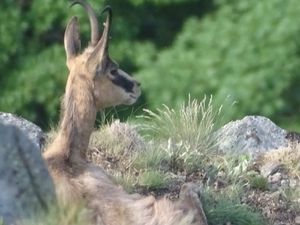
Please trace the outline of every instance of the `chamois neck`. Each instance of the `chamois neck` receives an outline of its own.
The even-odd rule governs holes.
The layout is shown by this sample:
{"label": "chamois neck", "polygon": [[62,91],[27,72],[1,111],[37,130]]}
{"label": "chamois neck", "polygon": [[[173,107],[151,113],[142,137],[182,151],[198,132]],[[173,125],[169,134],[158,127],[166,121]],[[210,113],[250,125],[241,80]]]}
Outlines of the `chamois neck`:
{"label": "chamois neck", "polygon": [[69,160],[74,162],[78,162],[84,160],[86,151],[88,147],[90,136],[93,129],[96,117],[96,109],[92,89],[93,85],[90,81],[86,79],[84,75],[77,74],[74,76],[70,75],[67,84],[65,94],[63,101],[63,114],[62,118],[60,122],[60,126],[59,131],[57,137],[54,142],[55,149],[54,151],[60,155],[62,154],[65,160]]}

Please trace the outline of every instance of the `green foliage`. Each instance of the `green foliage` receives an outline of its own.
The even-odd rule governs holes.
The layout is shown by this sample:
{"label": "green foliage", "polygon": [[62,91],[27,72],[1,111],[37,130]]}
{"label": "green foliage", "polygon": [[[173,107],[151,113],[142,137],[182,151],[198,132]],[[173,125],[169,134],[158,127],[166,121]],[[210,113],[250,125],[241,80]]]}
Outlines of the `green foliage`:
{"label": "green foliage", "polygon": [[[18,69],[13,71],[6,79],[6,86],[1,91],[1,93],[4,97],[0,99],[1,110],[3,110],[20,114],[24,117],[32,121],[39,121],[45,125],[50,123],[49,119],[56,119],[59,106],[60,97],[63,93],[63,84],[66,79],[66,70],[64,64],[63,50],[58,46],[54,46],[39,53],[34,56],[28,57],[22,63]],[[48,63],[44,63],[45,59],[54,59],[58,61],[54,65],[50,60]],[[19,87],[18,91],[15,87]]]}
{"label": "green foliage", "polygon": [[[1,71],[7,66],[10,64],[10,59],[13,55],[17,53],[19,48],[20,48],[20,43],[22,39],[22,34],[21,36],[22,31],[24,28],[21,23],[21,18],[20,11],[15,7],[11,8],[8,3],[0,3],[0,20],[2,21],[0,24],[0,33],[1,31],[0,40],[0,50],[1,48],[0,57],[0,71]],[[1,81],[3,74],[0,78],[0,82]]]}
{"label": "green foliage", "polygon": [[251,187],[255,189],[259,189],[263,191],[267,190],[268,184],[267,178],[266,178],[261,175],[257,174],[253,174],[249,176],[248,177],[248,178],[250,186]]}
{"label": "green foliage", "polygon": [[262,114],[278,121],[282,115],[291,114],[300,102],[300,96],[298,91],[300,62],[299,57],[300,35],[299,18],[300,7],[297,0],[290,0],[286,1],[276,0],[253,1],[243,0],[236,1],[232,0],[217,0],[217,10],[203,18],[194,17],[187,19],[182,30],[171,47],[165,50],[161,51],[156,61],[139,72],[143,83],[147,84],[145,88],[149,102],[154,106],[164,103],[175,106],[189,93],[195,98],[207,94],[213,94],[217,103],[223,102],[224,96],[230,95],[233,100],[237,101],[236,107],[230,112],[232,118],[249,114]]}
{"label": "green foliage", "polygon": [[132,165],[135,169],[140,170],[141,170],[148,169],[146,170],[153,169],[165,169],[162,167],[167,167],[168,169],[169,159],[169,158],[165,151],[157,146],[155,145],[153,146],[149,146],[148,149],[145,150],[139,153],[136,157]]}
{"label": "green foliage", "polygon": [[[299,73],[300,31],[299,22],[300,6],[296,0],[264,0],[260,1],[236,0],[206,0],[202,1],[190,0],[135,0],[123,1],[113,0],[109,2],[114,9],[114,16],[111,45],[111,54],[125,71],[138,75],[138,79],[142,81],[144,94],[137,108],[145,105],[152,110],[163,104],[173,107],[178,107],[190,93],[195,99],[212,94],[217,105],[221,105],[227,95],[238,104],[227,113],[231,119],[248,114],[260,114],[271,117],[274,121],[284,123],[285,127],[293,125],[293,129],[299,129],[295,124],[300,97],[298,89],[300,79]],[[63,34],[67,22],[72,15],[77,15],[80,20],[80,28],[83,47],[88,44],[90,30],[87,16],[81,7],[75,6],[70,9],[68,1],[15,1],[2,0],[0,4],[0,50],[0,96],[0,111],[7,111],[19,114],[49,129],[49,121],[56,121],[58,117],[59,96],[63,93],[67,73],[63,48]],[[89,0],[98,13],[107,1]],[[120,114],[127,115],[128,111]],[[99,20],[103,19],[99,14]]]}
{"label": "green foliage", "polygon": [[262,216],[260,215],[248,206],[241,203],[238,197],[229,195],[225,193],[221,194],[222,193],[216,193],[210,190],[206,190],[203,195],[203,205],[208,221],[210,225],[223,224],[229,223],[233,225],[262,225],[267,224],[263,220]]}
{"label": "green foliage", "polygon": [[87,219],[88,215],[87,210],[83,208],[83,203],[81,203],[77,202],[77,204],[67,205],[62,205],[60,206],[54,205],[50,207],[47,213],[44,213],[35,215],[34,214],[30,220],[22,221],[22,224],[27,225],[51,225],[55,224],[66,225],[79,225],[86,224]]}
{"label": "green foliage", "polygon": [[165,187],[167,183],[167,180],[164,174],[156,170],[153,171],[149,170],[151,171],[146,171],[142,174],[139,177],[139,185],[146,187],[150,189],[157,189]]}
{"label": "green foliage", "polygon": [[176,4],[184,2],[188,2],[191,0],[130,0],[133,4],[137,5],[141,5],[147,3],[152,3],[157,5],[168,4]]}
{"label": "green foliage", "polygon": [[298,202],[298,200],[300,197],[300,189],[297,187],[293,188],[287,188],[283,190],[283,194],[284,198],[285,198],[289,201],[291,202],[292,206],[292,207],[296,207],[299,211],[300,210],[300,206]]}
{"label": "green foliage", "polygon": [[[0,29],[1,33],[0,40],[0,69],[1,73],[0,80],[0,111],[7,111],[18,114],[31,120],[44,128],[49,128],[49,122],[58,120],[59,98],[63,93],[67,72],[65,65],[65,54],[63,50],[63,34],[67,22],[73,14],[79,17],[82,42],[83,47],[88,44],[90,29],[87,16],[82,7],[76,6],[69,8],[70,1],[54,1],[46,0],[41,3],[37,0],[29,1],[13,1],[3,0],[0,4]],[[131,73],[147,64],[156,57],[157,49],[156,45],[162,46],[171,41],[185,19],[190,13],[195,14],[199,12],[195,7],[204,5],[193,0],[161,1],[152,0],[148,1],[132,0],[128,1],[109,1],[114,9],[114,17],[112,33],[111,55],[118,61],[122,68]],[[89,0],[99,14],[106,1]],[[182,8],[182,12],[178,13],[177,7]],[[176,14],[176,20],[169,20]],[[99,15],[99,21],[105,19]],[[199,7],[204,11],[207,7]],[[141,100],[140,104],[146,104]],[[125,111],[124,115],[129,114]]]}
{"label": "green foliage", "polygon": [[227,175],[227,179],[232,181],[233,182],[234,182],[239,179],[242,175],[246,173],[250,164],[251,157],[250,157],[247,155],[235,155],[229,154],[224,156],[221,164],[221,168],[224,170]]}

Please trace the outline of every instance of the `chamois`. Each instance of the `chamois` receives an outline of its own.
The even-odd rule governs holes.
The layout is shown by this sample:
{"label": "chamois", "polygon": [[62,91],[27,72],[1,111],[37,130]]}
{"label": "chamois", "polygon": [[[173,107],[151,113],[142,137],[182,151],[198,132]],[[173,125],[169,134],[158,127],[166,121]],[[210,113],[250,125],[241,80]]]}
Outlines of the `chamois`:
{"label": "chamois", "polygon": [[64,43],[66,54],[66,62],[69,72],[63,102],[63,111],[58,133],[56,137],[46,150],[43,155],[55,184],[58,199],[64,202],[84,201],[90,212],[90,219],[92,224],[118,225],[166,225],[181,224],[190,225],[195,224],[202,225],[207,223],[198,195],[198,190],[193,184],[183,184],[179,202],[172,202],[166,199],[157,200],[153,197],[143,197],[139,195],[130,195],[113,183],[104,170],[86,161],[85,157],[89,142],[90,136],[94,126],[97,111],[102,110],[107,107],[123,104],[131,105],[136,102],[141,93],[140,88],[140,83],[119,68],[117,64],[110,57],[108,52],[112,9],[108,6],[103,10],[107,15],[101,39],[99,33],[99,27],[96,15],[91,6],[83,0],[75,0],[72,5],[79,4],[84,8],[88,15],[91,27],[91,41],[88,47],[81,53],[80,48],[81,43],[79,33],[79,25],[77,17],[72,17],[65,30]]}

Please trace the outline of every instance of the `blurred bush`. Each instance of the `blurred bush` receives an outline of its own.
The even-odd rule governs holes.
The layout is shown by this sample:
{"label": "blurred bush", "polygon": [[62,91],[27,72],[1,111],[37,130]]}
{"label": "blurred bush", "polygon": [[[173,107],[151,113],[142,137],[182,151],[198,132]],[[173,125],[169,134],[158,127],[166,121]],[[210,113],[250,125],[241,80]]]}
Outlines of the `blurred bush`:
{"label": "blurred bush", "polygon": [[[124,70],[137,75],[143,84],[144,96],[137,107],[146,106],[152,109],[164,103],[171,107],[179,105],[189,94],[193,97],[202,99],[204,94],[213,94],[215,102],[219,106],[229,94],[232,100],[237,102],[236,106],[229,110],[228,117],[234,118],[249,114],[261,114],[269,117],[277,122],[283,121],[299,113],[300,93],[297,89],[300,82],[299,70],[300,30],[300,6],[296,0],[263,0],[259,1],[237,0],[129,0],[125,1],[109,0],[114,10],[114,17],[110,52]],[[88,19],[81,7],[68,8],[70,1],[2,0],[0,4],[0,72],[0,111],[8,111],[24,116],[45,128],[49,127],[50,120],[56,123],[59,113],[59,97],[63,94],[67,73],[63,43],[63,33],[68,19],[73,15],[79,16],[83,46],[87,45],[90,33]],[[102,0],[89,0],[99,13],[106,1]],[[128,111],[122,111],[120,116],[127,115]],[[131,109],[130,113],[139,111]]]}
{"label": "blurred bush", "polygon": [[191,17],[187,19],[182,30],[177,37],[173,45],[159,53],[158,57],[154,62],[150,62],[139,72],[142,78],[142,82],[148,84],[144,88],[151,106],[156,106],[165,103],[176,105],[190,93],[195,97],[202,96],[206,94],[214,94],[214,100],[221,104],[228,95],[238,104],[228,112],[231,119],[248,114],[261,114],[269,117],[278,122],[284,116],[299,112],[300,96],[298,89],[300,78],[300,57],[299,52],[300,48],[300,6],[296,0],[289,0],[285,1],[277,0],[250,1],[246,0],[215,0],[217,10],[209,14],[204,18]]}
{"label": "blurred bush", "polygon": [[[65,26],[71,15],[77,15],[80,20],[80,29],[84,47],[87,45],[90,37],[90,31],[88,19],[82,7],[76,6],[69,8],[70,1],[55,1],[47,0],[43,1],[33,0],[1,0],[0,5],[0,50],[0,96],[0,111],[7,111],[18,114],[31,120],[47,129],[52,120],[55,124],[59,114],[59,97],[63,94],[67,73],[65,65],[65,56],[63,45],[63,37]],[[200,7],[204,10],[211,5],[209,0],[200,3],[195,0],[179,0],[175,1],[169,0],[160,1],[154,0],[138,0],[120,1],[114,0],[109,2],[114,9],[114,17],[112,35],[111,55],[119,62],[122,67],[129,72],[135,72],[155,56],[159,49],[170,43],[186,18],[191,13],[197,16]],[[90,2],[99,13],[105,2],[100,0],[91,0]],[[183,8],[180,14],[177,7]],[[134,111],[121,113],[122,114],[130,114]],[[176,14],[176,20],[170,19]],[[146,104],[142,100],[140,104]],[[201,7],[207,4],[207,7]]]}

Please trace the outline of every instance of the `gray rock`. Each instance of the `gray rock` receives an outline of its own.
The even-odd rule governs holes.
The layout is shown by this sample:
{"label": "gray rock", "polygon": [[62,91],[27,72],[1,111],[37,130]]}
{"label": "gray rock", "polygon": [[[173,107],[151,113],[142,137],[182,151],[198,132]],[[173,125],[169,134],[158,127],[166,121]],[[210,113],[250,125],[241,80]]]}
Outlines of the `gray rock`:
{"label": "gray rock", "polygon": [[12,224],[21,219],[29,217],[33,212],[37,212],[37,210],[46,209],[48,202],[55,199],[54,186],[44,162],[39,151],[36,146],[30,141],[25,133],[16,127],[9,125],[0,124],[0,191],[0,217],[4,218],[4,224]]}
{"label": "gray rock", "polygon": [[282,163],[276,162],[267,162],[267,163],[261,166],[260,171],[261,175],[266,178],[269,176],[274,174],[280,170],[281,170],[285,167],[284,166]]}
{"label": "gray rock", "polygon": [[275,183],[279,184],[282,178],[282,174],[278,172],[268,177],[268,181],[271,183]]}
{"label": "gray rock", "polygon": [[41,149],[45,142],[45,137],[46,137],[42,130],[36,125],[29,121],[25,119],[9,113],[0,112],[0,123],[8,125],[12,125],[17,127],[23,131],[25,132],[28,137],[38,148],[39,149]]}
{"label": "gray rock", "polygon": [[260,116],[247,116],[240,120],[234,121],[227,124],[217,131],[217,136],[219,140],[218,149],[226,153],[249,154],[255,158],[261,154],[274,149],[278,149],[280,147],[288,147],[288,141],[286,138],[287,132],[275,125],[272,121],[267,118]]}

